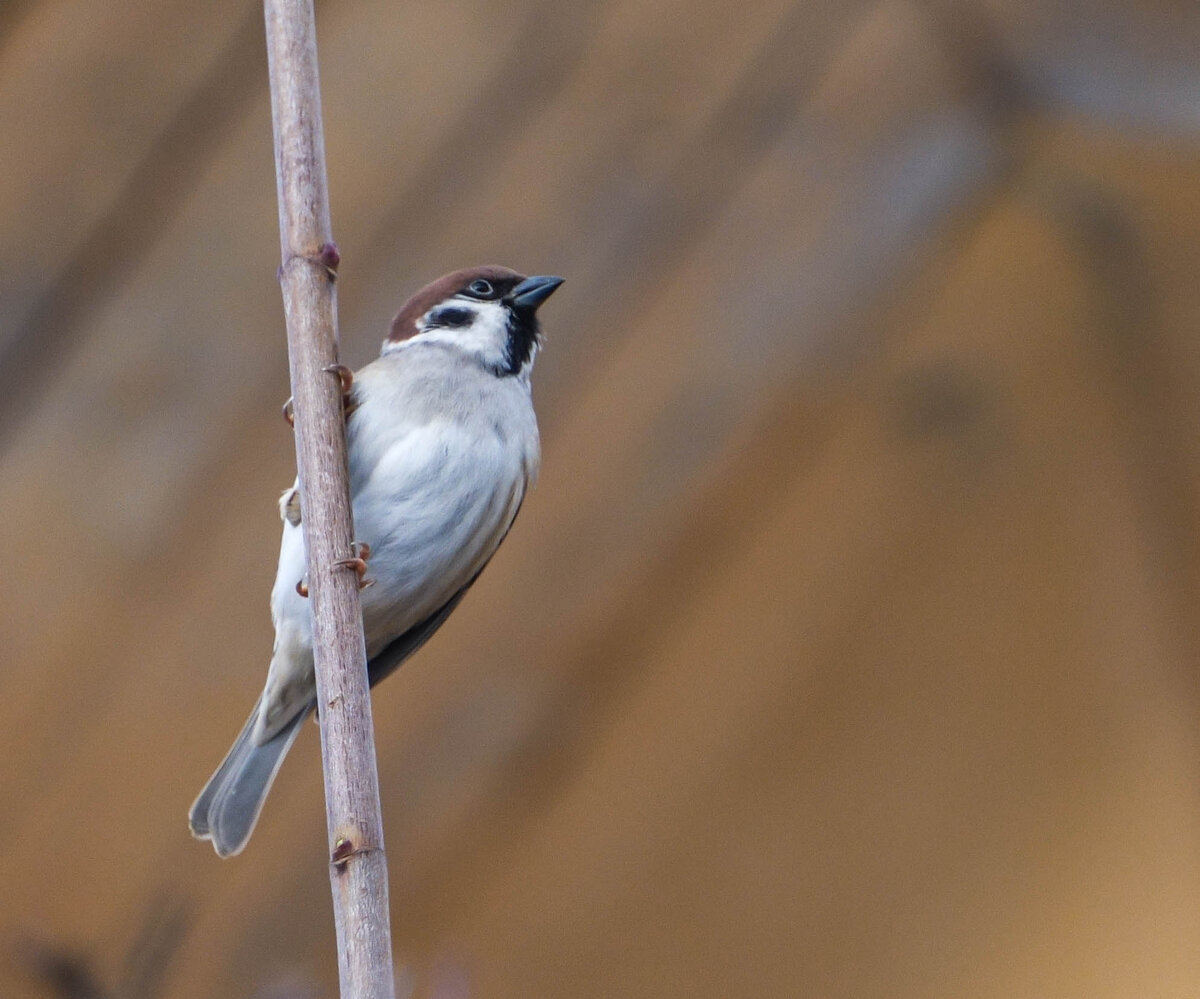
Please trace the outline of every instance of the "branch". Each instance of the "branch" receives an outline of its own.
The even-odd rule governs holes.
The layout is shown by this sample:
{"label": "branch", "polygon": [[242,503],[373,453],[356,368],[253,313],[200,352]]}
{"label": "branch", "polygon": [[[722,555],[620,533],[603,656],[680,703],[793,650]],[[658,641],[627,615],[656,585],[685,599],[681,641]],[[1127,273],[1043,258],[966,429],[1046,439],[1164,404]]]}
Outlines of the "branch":
{"label": "branch", "polygon": [[280,275],[286,317],[303,526],[309,561],[308,584],[313,620],[313,639],[330,851],[330,872],[337,934],[341,999],[394,999],[388,905],[388,887],[357,574],[334,563],[354,555],[340,380],[329,369],[338,362],[334,279],[339,256],[332,240],[325,168],[312,0],[265,0],[282,252]]}

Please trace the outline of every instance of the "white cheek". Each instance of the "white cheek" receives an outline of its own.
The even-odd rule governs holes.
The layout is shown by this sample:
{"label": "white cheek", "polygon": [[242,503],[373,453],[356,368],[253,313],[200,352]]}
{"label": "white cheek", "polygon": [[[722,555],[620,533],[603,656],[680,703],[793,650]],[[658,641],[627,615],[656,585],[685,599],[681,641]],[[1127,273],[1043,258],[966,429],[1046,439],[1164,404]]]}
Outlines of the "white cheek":
{"label": "white cheek", "polygon": [[419,334],[407,342],[444,343],[477,357],[486,364],[493,365],[506,361],[508,334],[506,309],[498,303],[473,303],[475,318],[470,326],[450,329],[434,327]]}

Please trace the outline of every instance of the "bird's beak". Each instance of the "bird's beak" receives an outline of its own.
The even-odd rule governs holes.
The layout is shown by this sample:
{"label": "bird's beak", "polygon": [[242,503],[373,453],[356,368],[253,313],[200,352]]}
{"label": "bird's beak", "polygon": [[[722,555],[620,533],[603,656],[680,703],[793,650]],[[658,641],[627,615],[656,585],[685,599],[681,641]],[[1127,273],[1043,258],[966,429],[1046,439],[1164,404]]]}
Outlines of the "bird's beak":
{"label": "bird's beak", "polygon": [[535,276],[526,278],[513,289],[509,297],[514,307],[534,311],[563,283],[563,278],[555,276]]}

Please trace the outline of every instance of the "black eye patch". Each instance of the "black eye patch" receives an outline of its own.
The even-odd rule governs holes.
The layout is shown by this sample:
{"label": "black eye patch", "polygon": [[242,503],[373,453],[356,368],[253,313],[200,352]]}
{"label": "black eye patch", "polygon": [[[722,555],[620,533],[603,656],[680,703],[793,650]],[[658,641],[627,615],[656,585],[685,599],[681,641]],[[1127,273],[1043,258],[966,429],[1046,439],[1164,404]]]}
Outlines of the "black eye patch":
{"label": "black eye patch", "polygon": [[459,328],[471,325],[475,317],[474,310],[449,306],[436,309],[429,314],[428,322],[430,326],[453,328]]}

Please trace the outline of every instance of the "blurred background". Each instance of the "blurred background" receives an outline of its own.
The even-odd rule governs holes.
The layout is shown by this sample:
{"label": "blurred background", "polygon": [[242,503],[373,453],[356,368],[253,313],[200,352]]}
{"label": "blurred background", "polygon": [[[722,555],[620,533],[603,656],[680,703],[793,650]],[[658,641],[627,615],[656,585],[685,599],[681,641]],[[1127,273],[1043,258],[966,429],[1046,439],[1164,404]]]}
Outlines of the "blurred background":
{"label": "blurred background", "polygon": [[[345,362],[365,364],[404,297],[445,270],[488,261],[568,279],[542,313],[549,337],[534,378],[544,440],[543,474],[506,546],[444,630],[374,697],[401,993],[433,997],[1184,997],[1200,990],[1200,336],[1200,9],[1193,0],[572,1],[330,0],[317,14]],[[279,412],[288,390],[262,10],[242,0],[6,0],[0,11],[0,766],[0,994],[17,999],[334,999],[336,977],[316,728],[301,735],[245,855],[223,863],[187,832],[187,806],[237,733],[263,679],[272,639],[267,605],[280,531],[275,499],[293,477],[292,437]]]}

